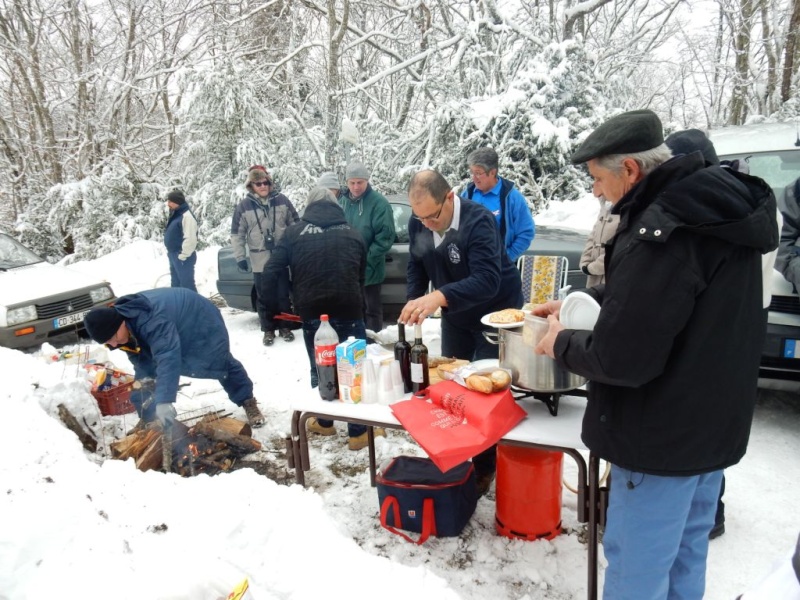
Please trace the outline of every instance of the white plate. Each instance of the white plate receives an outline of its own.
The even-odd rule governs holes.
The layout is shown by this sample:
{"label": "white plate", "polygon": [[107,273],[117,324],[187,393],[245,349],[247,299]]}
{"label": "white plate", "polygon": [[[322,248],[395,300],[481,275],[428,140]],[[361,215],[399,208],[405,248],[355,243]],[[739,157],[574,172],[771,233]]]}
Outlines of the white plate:
{"label": "white plate", "polygon": [[601,308],[599,304],[590,296],[583,292],[574,292],[566,297],[562,304],[559,317],[561,322],[566,328],[573,329],[592,330],[599,316]]}
{"label": "white plate", "polygon": [[487,326],[492,327],[499,329],[509,329],[521,327],[524,323],[524,320],[519,322],[511,323],[495,323],[490,321],[489,318],[494,312],[483,316],[481,319],[481,323]]}

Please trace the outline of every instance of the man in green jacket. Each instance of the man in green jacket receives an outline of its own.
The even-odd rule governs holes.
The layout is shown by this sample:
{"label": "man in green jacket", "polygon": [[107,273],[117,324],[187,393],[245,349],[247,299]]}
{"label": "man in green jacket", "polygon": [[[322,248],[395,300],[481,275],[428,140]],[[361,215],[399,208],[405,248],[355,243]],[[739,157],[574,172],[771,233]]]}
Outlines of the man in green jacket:
{"label": "man in green jacket", "polygon": [[364,164],[356,161],[349,164],[346,169],[346,177],[347,191],[339,197],[339,202],[343,209],[348,223],[362,235],[367,249],[367,259],[364,296],[365,302],[366,328],[378,333],[383,328],[381,296],[381,285],[385,277],[385,258],[395,240],[395,231],[393,214],[387,199],[369,185],[370,174]]}

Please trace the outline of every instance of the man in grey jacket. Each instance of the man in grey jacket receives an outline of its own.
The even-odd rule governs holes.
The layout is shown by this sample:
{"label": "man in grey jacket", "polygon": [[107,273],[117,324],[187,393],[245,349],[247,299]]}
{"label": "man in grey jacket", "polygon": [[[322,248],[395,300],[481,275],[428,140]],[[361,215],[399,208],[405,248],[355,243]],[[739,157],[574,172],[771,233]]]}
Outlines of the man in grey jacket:
{"label": "man in grey jacket", "polygon": [[274,181],[263,166],[255,165],[249,170],[246,182],[248,193],[235,209],[232,220],[231,242],[240,271],[247,271],[246,250],[249,250],[250,262],[254,278],[256,294],[256,306],[265,346],[271,346],[275,339],[275,328],[280,327],[279,333],[285,341],[290,342],[295,338],[290,329],[284,325],[278,326],[274,317],[277,312],[291,312],[289,293],[289,274],[287,269],[277,278],[275,288],[268,290],[274,297],[265,299],[261,280],[263,269],[274,248],[283,236],[286,228],[299,220],[297,212],[286,196],[274,190]]}
{"label": "man in grey jacket", "polygon": [[793,285],[795,290],[800,290],[800,177],[784,189],[782,196],[778,199],[779,207],[784,219],[775,267]]}

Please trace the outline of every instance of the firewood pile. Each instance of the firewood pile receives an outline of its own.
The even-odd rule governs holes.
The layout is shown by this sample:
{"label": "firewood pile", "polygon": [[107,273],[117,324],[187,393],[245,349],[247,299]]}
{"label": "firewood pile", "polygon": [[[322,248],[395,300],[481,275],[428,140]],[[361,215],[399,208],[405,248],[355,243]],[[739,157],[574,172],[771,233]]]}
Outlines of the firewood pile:
{"label": "firewood pile", "polygon": [[[252,438],[251,426],[247,423],[218,412],[207,413],[197,417],[181,417],[172,427],[172,446],[170,471],[187,477],[203,473],[210,475],[230,471],[238,459],[250,453],[261,450],[261,444]],[[136,428],[124,438],[111,444],[111,457],[122,460],[133,458],[137,468],[143,471],[164,468],[165,454],[163,450],[163,434],[158,424],[150,424],[143,428]]]}

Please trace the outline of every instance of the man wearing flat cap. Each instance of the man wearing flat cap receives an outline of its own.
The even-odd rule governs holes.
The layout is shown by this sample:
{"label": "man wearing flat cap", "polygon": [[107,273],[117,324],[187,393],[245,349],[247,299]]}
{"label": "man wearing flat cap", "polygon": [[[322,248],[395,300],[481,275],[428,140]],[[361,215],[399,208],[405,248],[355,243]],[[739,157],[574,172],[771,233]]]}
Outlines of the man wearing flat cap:
{"label": "man wearing flat cap", "polygon": [[120,297],[112,307],[95,307],[85,316],[84,325],[89,336],[96,342],[125,351],[134,367],[136,380],[155,378],[155,388],[152,407],[146,411],[142,405],[143,398],[131,398],[141,417],[147,421],[156,418],[164,423],[175,419],[175,404],[180,376],[204,379],[217,379],[233,403],[243,408],[251,427],[261,427],[264,423],[264,418],[253,395],[253,384],[241,363],[231,355],[228,332],[219,310],[212,302],[195,292],[181,288],[158,288]]}
{"label": "man wearing flat cap", "polygon": [[535,351],[553,357],[559,365],[590,380],[588,400],[581,439],[595,455],[611,463],[611,489],[603,542],[606,561],[604,599],[680,598],[701,600],[704,593],[708,538],[714,519],[723,469],[739,462],[746,450],[755,402],[760,354],[766,326],[766,313],[762,308],[761,256],[778,246],[774,193],[761,179],[708,164],[699,150],[674,157],[664,142],[660,119],[650,110],[638,110],[613,117],[590,134],[572,157],[573,164],[587,163],[595,195],[609,199],[620,218],[617,234],[605,248],[606,283],[586,290],[602,307],[593,331],[565,329],[558,320],[560,301],[537,306],[533,313],[548,317],[550,329]]}
{"label": "man wearing flat cap", "polygon": [[171,287],[181,287],[196,291],[194,275],[197,256],[196,252],[197,240],[197,221],[187,202],[183,192],[179,190],[173,190],[166,195],[166,202],[170,212],[164,235],[164,240],[170,267]]}
{"label": "man wearing flat cap", "polygon": [[383,316],[381,300],[381,285],[385,277],[385,264],[386,256],[395,240],[395,232],[394,219],[390,205],[384,196],[372,188],[369,182],[370,173],[364,164],[358,161],[353,161],[346,166],[346,180],[347,190],[339,196],[339,202],[343,209],[348,223],[362,235],[367,249],[367,262],[364,291],[366,311],[365,311],[366,328],[378,333],[383,327]]}

